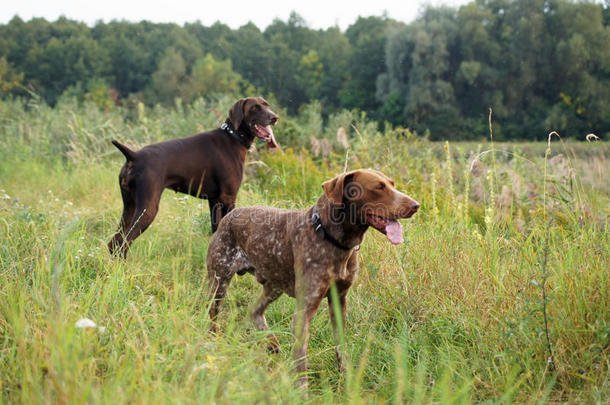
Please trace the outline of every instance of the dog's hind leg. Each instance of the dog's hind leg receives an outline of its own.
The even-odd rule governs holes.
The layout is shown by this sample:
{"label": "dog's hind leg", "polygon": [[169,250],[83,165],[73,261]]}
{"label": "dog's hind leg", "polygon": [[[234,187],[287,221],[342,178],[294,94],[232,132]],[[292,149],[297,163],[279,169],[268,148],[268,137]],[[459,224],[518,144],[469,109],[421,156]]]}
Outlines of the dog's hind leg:
{"label": "dog's hind leg", "polygon": [[[269,328],[264,313],[268,305],[281,296],[282,291],[269,287],[269,284],[263,284],[263,292],[254,307],[251,314],[255,325],[259,331],[267,331]],[[279,353],[279,342],[277,338],[274,334],[269,334],[269,350],[275,353]]]}
{"label": "dog's hind leg", "polygon": [[209,296],[211,301],[209,310],[209,314],[211,322],[210,329],[213,332],[217,332],[217,325],[216,321],[220,306],[226,294],[226,290],[232,278],[233,274],[232,272],[226,272],[222,271],[216,272],[209,270]]}
{"label": "dog's hind leg", "polygon": [[210,210],[211,218],[211,223],[212,233],[215,233],[218,227],[221,220],[235,207],[236,193],[224,192],[217,198],[210,198],[208,202]]}
{"label": "dog's hind leg", "polygon": [[217,238],[213,238],[208,248],[207,263],[209,286],[209,297],[211,301],[210,305],[209,314],[211,321],[211,327],[212,332],[217,332],[216,320],[221,303],[226,294],[226,291],[234,274],[244,274],[253,268],[241,248],[235,245],[229,232],[222,230],[223,234]]}
{"label": "dog's hind leg", "polygon": [[136,191],[135,208],[130,227],[125,229],[126,236],[123,245],[123,255],[126,255],[127,251],[134,240],[138,237],[148,228],[155,218],[158,212],[159,204],[163,188],[155,184],[156,182],[147,181],[147,179],[143,179],[138,182],[138,187]]}

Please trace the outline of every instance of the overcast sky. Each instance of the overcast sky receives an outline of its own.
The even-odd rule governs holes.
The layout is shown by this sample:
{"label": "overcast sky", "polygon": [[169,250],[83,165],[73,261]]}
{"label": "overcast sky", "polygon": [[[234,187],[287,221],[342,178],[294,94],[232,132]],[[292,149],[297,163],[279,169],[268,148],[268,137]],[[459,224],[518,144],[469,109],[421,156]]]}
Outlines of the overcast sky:
{"label": "overcast sky", "polygon": [[114,19],[133,21],[147,20],[155,22],[174,22],[180,24],[199,20],[205,25],[210,25],[219,20],[233,28],[237,28],[252,20],[262,30],[276,18],[286,21],[293,10],[303,17],[310,28],[324,28],[337,25],[344,30],[360,16],[379,16],[386,12],[389,17],[405,22],[411,22],[425,4],[457,6],[468,3],[470,0],[398,0],[338,1],[326,0],[274,1],[212,0],[152,0],[140,1],[118,0],[5,0],[0,8],[0,23],[7,23],[13,16],[18,15],[25,21],[35,17],[42,17],[54,21],[61,15],[93,25],[98,20],[109,21]]}

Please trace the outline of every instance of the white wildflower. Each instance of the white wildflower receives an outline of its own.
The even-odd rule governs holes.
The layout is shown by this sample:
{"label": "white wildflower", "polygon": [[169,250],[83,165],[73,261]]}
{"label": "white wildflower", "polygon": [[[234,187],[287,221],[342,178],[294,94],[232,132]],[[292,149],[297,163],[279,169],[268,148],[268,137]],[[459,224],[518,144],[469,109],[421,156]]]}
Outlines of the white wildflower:
{"label": "white wildflower", "polygon": [[95,328],[97,327],[96,323],[92,320],[87,318],[80,318],[75,324],[76,328],[83,329],[91,328]]}
{"label": "white wildflower", "polygon": [[98,326],[93,320],[86,318],[80,318],[75,324],[76,328],[83,329],[96,329],[101,333],[105,332],[106,328],[106,327],[102,326]]}

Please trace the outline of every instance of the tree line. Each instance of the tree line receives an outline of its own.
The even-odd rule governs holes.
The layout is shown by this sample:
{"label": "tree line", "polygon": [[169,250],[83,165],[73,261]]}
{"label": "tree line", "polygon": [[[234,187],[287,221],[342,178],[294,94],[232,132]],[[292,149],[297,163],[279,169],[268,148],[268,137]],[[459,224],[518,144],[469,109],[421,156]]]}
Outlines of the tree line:
{"label": "tree line", "polygon": [[285,21],[277,19],[263,30],[251,23],[234,30],[219,22],[207,27],[198,22],[183,24],[116,21],[95,23],[94,27],[62,17],[53,22],[38,18],[25,22],[17,16],[0,27],[0,94],[4,97],[38,95],[53,106],[64,97],[88,98],[107,108],[137,99],[147,104],[189,103],[198,98],[221,94],[264,94],[294,114],[305,104],[318,99],[327,114],[343,109],[359,109],[378,121],[411,128],[422,134],[427,132],[432,139],[477,139],[487,135],[489,107],[493,108],[494,135],[501,139],[542,139],[550,130],[581,138],[592,132],[607,139],[610,129],[610,12],[608,0],[603,4],[588,1],[550,0],[477,0],[458,8],[428,7],[409,25],[384,16],[360,17],[344,31],[336,27],[312,30],[296,12]]}

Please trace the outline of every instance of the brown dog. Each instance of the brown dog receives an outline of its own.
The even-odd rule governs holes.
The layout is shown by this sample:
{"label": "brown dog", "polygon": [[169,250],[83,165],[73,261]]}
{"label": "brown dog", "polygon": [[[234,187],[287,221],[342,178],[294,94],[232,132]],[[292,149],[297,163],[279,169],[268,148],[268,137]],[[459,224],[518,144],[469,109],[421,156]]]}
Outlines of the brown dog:
{"label": "brown dog", "polygon": [[[393,244],[402,243],[402,229],[397,219],[410,217],[419,209],[419,203],[394,188],[394,183],[381,172],[367,169],[344,173],[322,184],[324,192],[314,207],[306,210],[286,210],[264,207],[249,207],[235,209],[224,218],[209,245],[207,259],[210,293],[213,300],[210,310],[213,332],[219,306],[233,275],[251,273],[263,287],[263,292],[251,314],[258,330],[268,330],[264,312],[266,307],[284,293],[298,300],[292,326],[295,338],[294,356],[300,384],[306,387],[306,354],[309,336],[309,325],[323,298],[328,298],[331,321],[337,341],[337,315],[334,311],[330,289],[332,283],[336,285],[343,324],[345,328],[346,296],[358,269],[358,249],[368,228],[372,227],[385,234]],[[271,335],[271,348],[277,350],[279,344],[276,337]],[[341,352],[336,349],[339,368],[342,369]]]}
{"label": "brown dog", "polygon": [[268,102],[260,97],[241,99],[229,110],[229,116],[221,128],[184,138],[149,145],[136,152],[114,140],[112,142],[124,155],[127,160],[120,172],[119,180],[124,207],[118,230],[108,245],[110,252],[125,256],[133,240],[146,230],[156,216],[161,195],[165,188],[203,198],[208,199],[210,208],[212,233],[216,231],[219,222],[234,206],[238,190],[242,180],[246,154],[255,137],[262,139],[272,148],[277,147],[271,126],[277,122],[278,116],[271,110]]}

